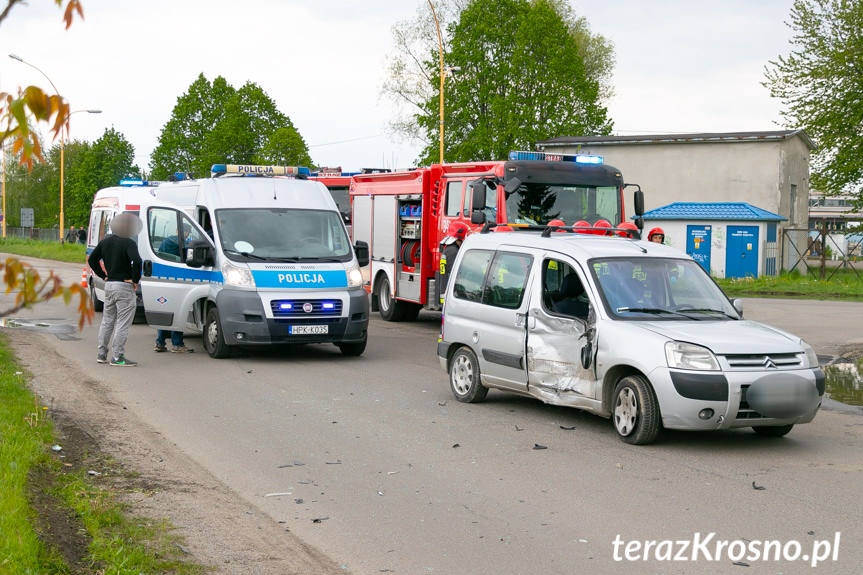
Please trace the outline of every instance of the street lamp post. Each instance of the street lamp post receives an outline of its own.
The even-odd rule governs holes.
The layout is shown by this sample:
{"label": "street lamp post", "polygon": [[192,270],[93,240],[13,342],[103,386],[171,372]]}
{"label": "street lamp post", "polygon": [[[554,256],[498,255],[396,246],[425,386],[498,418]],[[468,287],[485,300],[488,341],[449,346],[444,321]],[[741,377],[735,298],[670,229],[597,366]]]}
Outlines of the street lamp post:
{"label": "street lamp post", "polygon": [[[65,130],[61,130],[60,179],[60,202],[59,225],[59,239],[62,244],[64,241],[65,226],[64,219],[64,159],[65,137]],[[49,82],[57,95],[59,95],[59,91],[47,74],[39,68],[14,54],[9,54],[9,57],[33,68],[42,74]],[[101,113],[101,110],[77,110],[68,114],[66,118],[67,123],[71,115],[80,112],[85,112],[93,114]]]}
{"label": "street lamp post", "polygon": [[439,24],[434,7],[431,0],[428,0],[434,19],[436,26],[439,43],[440,65],[440,90],[439,94],[440,118],[439,122],[440,148],[439,160],[442,165],[444,162],[444,84],[447,73],[451,73],[460,71],[459,67],[444,68],[442,38]]}

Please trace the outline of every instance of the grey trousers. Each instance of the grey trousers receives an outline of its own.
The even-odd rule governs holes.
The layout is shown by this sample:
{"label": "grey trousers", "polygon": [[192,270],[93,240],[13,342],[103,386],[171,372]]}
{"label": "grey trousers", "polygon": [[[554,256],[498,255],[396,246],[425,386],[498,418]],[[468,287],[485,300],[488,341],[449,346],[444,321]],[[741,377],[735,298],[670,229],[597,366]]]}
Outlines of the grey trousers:
{"label": "grey trousers", "polygon": [[105,282],[105,298],[102,319],[98,336],[98,352],[100,356],[107,355],[109,343],[113,336],[112,349],[113,357],[117,358],[124,354],[125,345],[136,310],[136,295],[132,284],[125,282]]}

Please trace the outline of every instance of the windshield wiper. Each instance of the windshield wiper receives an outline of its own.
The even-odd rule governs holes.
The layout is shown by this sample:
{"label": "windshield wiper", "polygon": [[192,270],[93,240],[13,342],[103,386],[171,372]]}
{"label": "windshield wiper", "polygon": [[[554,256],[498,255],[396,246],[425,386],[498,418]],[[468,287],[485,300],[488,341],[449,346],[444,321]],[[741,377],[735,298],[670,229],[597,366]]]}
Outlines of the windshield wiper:
{"label": "windshield wiper", "polygon": [[665,314],[685,317],[688,319],[692,319],[701,320],[698,318],[693,318],[680,312],[661,308],[639,308],[621,307],[614,310],[618,313],[624,312],[652,314],[656,315]]}
{"label": "windshield wiper", "polygon": [[227,249],[223,250],[227,253],[232,253],[240,255],[247,258],[262,261],[267,261],[268,258],[260,256],[247,252],[241,252],[236,250]]}
{"label": "windshield wiper", "polygon": [[688,308],[680,310],[680,313],[686,314],[691,313],[714,313],[722,315],[729,319],[738,320],[739,318],[720,310],[708,308],[698,308],[690,309]]}

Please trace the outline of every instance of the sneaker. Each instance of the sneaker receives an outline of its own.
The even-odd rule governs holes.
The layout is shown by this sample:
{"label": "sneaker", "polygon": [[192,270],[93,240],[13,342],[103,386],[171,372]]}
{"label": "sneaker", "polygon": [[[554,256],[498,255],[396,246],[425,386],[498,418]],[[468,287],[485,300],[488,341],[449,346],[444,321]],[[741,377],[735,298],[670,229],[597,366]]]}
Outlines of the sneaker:
{"label": "sneaker", "polygon": [[107,354],[98,354],[96,359],[97,363],[104,364],[108,363]]}
{"label": "sneaker", "polygon": [[166,352],[167,350],[167,346],[163,344],[160,344],[156,343],[154,348],[154,352]]}
{"label": "sneaker", "polygon": [[195,350],[191,348],[184,346],[175,347],[177,346],[171,348],[171,352],[174,353],[194,353]]}
{"label": "sneaker", "polygon": [[132,367],[137,365],[137,362],[128,359],[123,355],[113,358],[110,363],[110,365],[115,366],[119,366]]}

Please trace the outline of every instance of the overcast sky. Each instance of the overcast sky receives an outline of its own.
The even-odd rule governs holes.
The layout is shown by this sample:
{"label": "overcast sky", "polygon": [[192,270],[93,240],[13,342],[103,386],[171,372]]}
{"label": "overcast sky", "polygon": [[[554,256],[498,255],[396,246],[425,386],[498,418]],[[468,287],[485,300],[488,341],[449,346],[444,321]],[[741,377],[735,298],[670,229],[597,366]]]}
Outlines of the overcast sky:
{"label": "overcast sky", "polygon": [[[16,6],[0,27],[0,89],[8,92],[33,83],[48,89],[47,81],[35,70],[6,56],[13,53],[44,71],[75,109],[102,109],[102,115],[75,114],[70,137],[94,141],[110,126],[123,133],[135,148],[137,165],[148,170],[149,156],[177,100],[202,71],[210,81],[220,74],[237,89],[249,79],[261,86],[293,122],[309,145],[315,163],[354,171],[363,167],[406,167],[412,165],[420,146],[386,136],[386,122],[393,110],[379,95],[394,22],[413,16],[427,0],[132,0],[83,0],[85,18],[64,31],[61,10],[50,0],[30,0],[30,6]],[[744,131],[781,129],[780,105],[762,85],[765,64],[790,50],[791,31],[786,25],[793,0],[717,0],[713,2],[686,0],[570,0],[577,13],[586,17],[592,29],[613,41],[617,61],[614,76],[616,95],[608,105],[616,134]]]}

